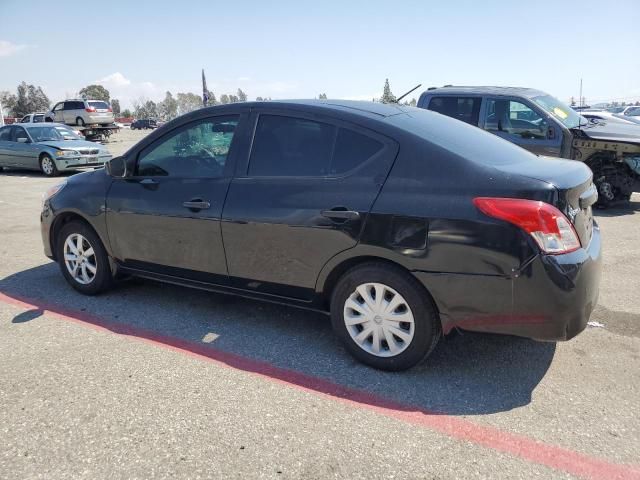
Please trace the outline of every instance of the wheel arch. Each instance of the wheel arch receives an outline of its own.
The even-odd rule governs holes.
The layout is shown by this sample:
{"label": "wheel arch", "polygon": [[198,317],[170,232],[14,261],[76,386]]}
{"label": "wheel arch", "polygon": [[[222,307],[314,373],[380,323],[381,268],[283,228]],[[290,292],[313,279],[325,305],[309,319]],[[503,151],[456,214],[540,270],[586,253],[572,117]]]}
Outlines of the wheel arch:
{"label": "wheel arch", "polygon": [[363,255],[352,256],[338,260],[333,259],[324,267],[319,276],[316,287],[316,292],[319,296],[322,309],[330,311],[330,301],[332,293],[340,278],[349,270],[360,265],[368,263],[374,263],[385,264],[401,270],[410,276],[429,298],[439,319],[440,315],[438,305],[430,291],[412,274],[411,270],[404,265],[400,263],[383,256],[378,256],[374,254],[361,254]]}
{"label": "wheel arch", "polygon": [[88,219],[81,214],[75,211],[65,211],[57,214],[50,228],[49,243],[54,260],[57,260],[56,254],[57,252],[57,247],[58,237],[64,225],[65,225],[72,221],[77,221],[82,223],[92,230],[102,242],[102,243],[106,250],[108,247],[104,240]]}

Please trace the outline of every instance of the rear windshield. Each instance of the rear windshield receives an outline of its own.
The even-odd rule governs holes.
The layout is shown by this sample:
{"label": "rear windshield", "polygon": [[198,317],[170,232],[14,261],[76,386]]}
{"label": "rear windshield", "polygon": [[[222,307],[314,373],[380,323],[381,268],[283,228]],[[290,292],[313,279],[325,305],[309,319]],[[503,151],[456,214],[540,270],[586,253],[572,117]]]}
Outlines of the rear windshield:
{"label": "rear windshield", "polygon": [[409,115],[399,115],[392,117],[388,117],[388,121],[432,143],[461,157],[483,165],[494,166],[519,163],[532,160],[536,156],[524,149],[510,142],[479,128],[457,120],[425,110],[412,108]]}
{"label": "rear windshield", "polygon": [[102,101],[89,101],[88,104],[98,109],[107,109],[110,107],[109,106],[106,102]]}

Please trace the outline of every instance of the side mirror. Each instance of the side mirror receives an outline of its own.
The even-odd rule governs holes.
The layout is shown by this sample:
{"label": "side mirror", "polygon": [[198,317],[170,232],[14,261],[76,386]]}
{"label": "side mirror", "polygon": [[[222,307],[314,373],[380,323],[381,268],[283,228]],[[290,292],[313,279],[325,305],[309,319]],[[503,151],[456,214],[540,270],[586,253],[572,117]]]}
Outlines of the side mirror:
{"label": "side mirror", "polygon": [[547,139],[550,140],[554,140],[556,137],[556,130],[555,126],[551,125],[549,125],[547,131]]}
{"label": "side mirror", "polygon": [[30,140],[28,138],[24,137],[21,137],[17,139],[18,144],[19,143],[30,143]]}
{"label": "side mirror", "polygon": [[105,169],[110,176],[120,178],[125,177],[127,173],[127,164],[125,156],[120,156],[112,159],[105,165]]}

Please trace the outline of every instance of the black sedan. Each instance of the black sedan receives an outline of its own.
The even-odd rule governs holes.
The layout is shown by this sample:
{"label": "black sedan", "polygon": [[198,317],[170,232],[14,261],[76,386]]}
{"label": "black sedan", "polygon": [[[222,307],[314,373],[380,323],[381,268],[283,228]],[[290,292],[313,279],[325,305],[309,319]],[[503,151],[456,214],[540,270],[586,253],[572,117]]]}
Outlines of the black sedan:
{"label": "black sedan", "polygon": [[409,368],[427,357],[442,336],[455,328],[517,335],[547,340],[567,340],[583,330],[597,301],[601,266],[600,234],[590,210],[597,197],[589,168],[577,161],[541,158],[491,134],[436,113],[410,107],[346,101],[295,101],[236,104],[200,109],[162,126],[103,169],[74,176],[47,192],[41,217],[45,254],[59,263],[63,275],[76,290],[89,295],[105,291],[120,276],[135,276],[330,312],[333,328],[356,358],[377,368],[396,370]]}

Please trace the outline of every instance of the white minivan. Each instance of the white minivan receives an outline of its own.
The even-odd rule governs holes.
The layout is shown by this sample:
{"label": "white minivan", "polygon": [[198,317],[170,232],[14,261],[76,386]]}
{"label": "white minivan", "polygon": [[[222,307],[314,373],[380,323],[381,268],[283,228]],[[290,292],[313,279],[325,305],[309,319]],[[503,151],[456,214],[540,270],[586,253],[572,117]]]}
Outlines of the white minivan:
{"label": "white minivan", "polygon": [[107,102],[100,100],[91,100],[76,99],[72,100],[67,100],[57,103],[46,115],[46,121],[50,121],[72,125],[82,126],[95,124],[108,125],[114,123],[114,116],[111,107]]}

